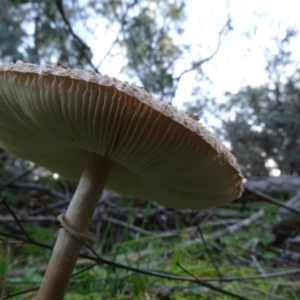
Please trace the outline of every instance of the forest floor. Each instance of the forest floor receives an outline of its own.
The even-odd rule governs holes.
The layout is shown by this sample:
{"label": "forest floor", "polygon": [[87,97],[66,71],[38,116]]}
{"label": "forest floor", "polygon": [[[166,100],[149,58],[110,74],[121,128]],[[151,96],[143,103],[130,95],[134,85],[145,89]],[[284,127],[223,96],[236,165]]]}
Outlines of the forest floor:
{"label": "forest floor", "polygon": [[[148,203],[120,197],[106,191],[98,207],[90,229],[97,235],[97,243],[86,245],[78,261],[77,266],[68,288],[66,299],[108,299],[185,300],[202,299],[206,300],[245,299],[263,299],[285,300],[300,299],[300,255],[299,216],[292,214],[283,218],[280,214],[278,206],[264,201],[257,196],[252,199],[242,199],[226,206],[215,209],[195,212],[187,210],[181,211],[167,209],[155,203]],[[36,293],[51,253],[51,246],[54,242],[59,225],[55,217],[65,211],[69,198],[65,185],[60,181],[39,181],[33,183],[24,179],[6,186],[3,192],[0,205],[0,232],[2,255],[0,259],[8,264],[4,295],[4,299],[32,299]],[[0,290],[5,267],[0,265]],[[10,247],[10,255],[5,256],[5,246]],[[70,185],[68,190],[74,187]]]}

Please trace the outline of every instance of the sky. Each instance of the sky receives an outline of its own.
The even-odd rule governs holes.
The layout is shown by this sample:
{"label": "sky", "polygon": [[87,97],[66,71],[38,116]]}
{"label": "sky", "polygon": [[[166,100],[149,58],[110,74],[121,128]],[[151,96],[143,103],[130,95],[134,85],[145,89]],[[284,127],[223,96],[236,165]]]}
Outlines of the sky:
{"label": "sky", "polygon": [[[256,86],[267,82],[267,75],[264,69],[266,62],[264,52],[267,47],[272,51],[276,50],[272,37],[283,36],[287,27],[298,23],[299,17],[300,3],[296,0],[288,0],[284,1],[276,0],[236,0],[226,1],[186,0],[186,7],[187,17],[184,24],[185,30],[183,41],[195,45],[189,58],[178,65],[176,70],[180,74],[187,66],[192,58],[199,59],[199,52],[203,58],[209,56],[215,51],[218,40],[218,33],[226,22],[228,14],[232,20],[231,24],[233,28],[222,40],[220,50],[214,58],[203,66],[204,73],[210,78],[211,82],[201,86],[220,102],[225,101],[224,92],[237,92],[241,87],[247,85]],[[85,35],[85,39],[91,47],[94,54],[93,62],[96,66],[101,61],[111,45],[108,40],[113,41],[117,34],[117,28],[107,28],[99,21],[90,20],[90,26],[96,29],[99,37],[105,36],[105,44],[102,39],[89,38]],[[195,73],[187,73],[182,79],[172,104],[182,109],[182,104],[190,99],[192,88],[195,84]],[[121,70],[125,59],[120,55],[116,54],[113,59],[107,60],[101,65],[101,72],[125,80],[131,80]],[[296,59],[300,60],[300,37],[292,43]]]}
{"label": "sky", "polygon": [[[264,70],[266,63],[264,53],[265,47],[274,51],[275,44],[271,38],[277,36],[284,36],[285,30],[288,26],[293,26],[298,23],[299,17],[297,12],[300,7],[300,5],[295,5],[298,1],[250,1],[232,0],[227,9],[224,0],[223,4],[223,8],[217,9],[215,4],[223,1],[210,1],[211,9],[215,20],[223,18],[229,12],[232,22],[233,30],[224,38],[219,52],[212,62],[203,66],[204,70],[208,73],[213,80],[213,86],[220,98],[226,90],[236,92],[241,86],[248,85],[257,86],[267,81],[267,76]],[[291,46],[296,50],[293,52],[297,53],[300,46],[300,38]],[[208,1],[206,1],[206,8],[208,9],[207,5]],[[198,17],[198,21],[202,17]],[[297,58],[300,59],[300,54]]]}
{"label": "sky", "polygon": [[[184,25],[185,31],[182,37],[182,42],[193,45],[192,49],[188,56],[177,65],[175,71],[178,75],[184,70],[189,68],[191,61],[208,57],[215,52],[218,42],[218,36],[220,31],[226,23],[229,15],[231,22],[232,30],[222,37],[221,46],[214,58],[202,66],[204,74],[211,80],[198,83],[195,79],[195,72],[190,72],[183,76],[172,104],[182,109],[183,103],[190,100],[193,87],[198,85],[208,93],[220,103],[226,101],[225,92],[237,93],[242,86],[258,86],[267,82],[268,78],[265,70],[266,62],[266,50],[275,53],[277,49],[274,37],[283,38],[287,27],[298,27],[299,20],[300,2],[296,0],[236,0],[226,1],[214,0],[210,1],[204,0],[186,0],[186,19]],[[93,63],[97,66],[109,49],[118,32],[118,28],[108,27],[99,20],[89,20],[89,26],[95,30],[99,39],[85,35],[85,40],[94,53]],[[107,59],[102,63],[100,71],[104,74],[133,82],[121,69],[127,63],[115,47],[112,52],[115,54],[113,58]],[[300,36],[291,42],[292,58],[300,63]],[[280,172],[275,162],[269,159],[265,164],[270,170],[270,176],[279,176]],[[210,130],[214,126],[218,126],[218,120],[212,115],[205,124]],[[299,67],[299,63],[295,63],[294,68],[289,69],[290,74]],[[77,28],[79,33],[81,28]]]}
{"label": "sky", "polygon": [[[208,57],[215,52],[218,42],[218,34],[225,24],[229,15],[231,22],[232,30],[222,37],[221,46],[217,54],[208,62],[202,65],[203,72],[211,80],[198,83],[195,78],[195,72],[188,73],[182,77],[175,98],[172,103],[179,108],[183,108],[183,103],[190,100],[193,87],[198,85],[220,103],[226,101],[225,92],[236,93],[242,87],[247,85],[256,86],[266,83],[268,79],[265,71],[266,61],[265,53],[267,49],[272,53],[276,53],[276,46],[273,37],[284,37],[286,27],[299,28],[299,20],[300,2],[296,0],[213,0],[186,0],[186,19],[183,24],[185,30],[180,42],[193,45],[190,53],[176,66],[175,77],[191,66],[191,62]],[[79,24],[72,24],[74,30],[91,49],[93,53],[93,63],[97,67],[109,50],[118,33],[119,29],[113,26],[108,26],[103,19],[96,16],[87,20],[86,28]],[[134,79],[130,79],[122,69],[126,62],[116,47],[111,50],[114,56],[104,60],[100,69],[100,73],[138,84]],[[297,63],[288,71],[292,74],[294,70],[300,67],[300,35],[291,42],[291,50],[294,59]],[[274,176],[279,176],[281,172],[277,169],[274,161],[266,161]],[[206,125],[210,128],[216,126],[217,120],[211,117]],[[97,37],[92,33],[97,32]],[[85,30],[89,27],[90,31]]]}

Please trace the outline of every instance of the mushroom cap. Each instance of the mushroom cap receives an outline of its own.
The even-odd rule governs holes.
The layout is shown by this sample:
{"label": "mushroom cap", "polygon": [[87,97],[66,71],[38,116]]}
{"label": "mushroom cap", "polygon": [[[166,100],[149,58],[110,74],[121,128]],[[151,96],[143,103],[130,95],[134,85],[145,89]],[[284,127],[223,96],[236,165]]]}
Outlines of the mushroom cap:
{"label": "mushroom cap", "polygon": [[168,207],[197,209],[213,207],[224,204],[240,196],[242,191],[242,176],[238,165],[234,157],[218,139],[194,118],[159,100],[148,94],[143,88],[106,76],[60,66],[44,66],[23,63],[0,65],[0,146],[9,152],[19,157],[36,163],[71,180],[79,180],[89,156],[93,153],[111,161],[111,168],[106,187],[119,193],[151,201],[156,201]]}

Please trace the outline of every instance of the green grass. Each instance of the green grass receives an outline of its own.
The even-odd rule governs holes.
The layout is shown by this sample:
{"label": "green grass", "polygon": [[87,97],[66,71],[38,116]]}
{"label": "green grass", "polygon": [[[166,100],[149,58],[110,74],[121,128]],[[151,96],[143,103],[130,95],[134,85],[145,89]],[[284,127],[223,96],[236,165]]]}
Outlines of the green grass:
{"label": "green grass", "polygon": [[[155,235],[151,236],[136,234],[134,238],[130,238],[129,229],[125,227],[119,235],[118,243],[112,243],[112,237],[111,232],[116,232],[116,227],[113,223],[108,222],[95,248],[100,255],[104,251],[103,257],[122,264],[149,271],[158,271],[167,274],[190,277],[178,264],[182,266],[196,278],[211,277],[218,277],[218,273],[211,262],[210,255],[223,276],[245,277],[259,274],[258,270],[244,261],[251,261],[251,255],[244,249],[250,249],[254,238],[259,239],[263,245],[268,245],[270,238],[268,232],[261,229],[261,225],[273,223],[279,209],[272,205],[259,203],[259,208],[265,208],[265,214],[263,218],[247,227],[231,234],[227,234],[216,241],[208,242],[209,256],[203,244],[199,243],[188,246],[184,246],[186,242],[200,238],[199,234],[194,235],[185,233],[167,238],[159,238]],[[149,299],[192,300],[196,299],[211,300],[227,300],[235,298],[224,294],[220,291],[225,290],[248,299],[258,299],[265,300],[270,299],[270,294],[276,295],[280,299],[300,299],[300,287],[285,287],[285,284],[293,279],[287,277],[227,282],[217,282],[211,283],[220,290],[214,290],[199,283],[166,279],[145,275],[106,265],[98,265],[72,278],[65,299],[69,300],[92,299]],[[10,294],[38,286],[42,278],[41,270],[45,267],[49,258],[51,251],[23,243],[12,247],[10,266],[6,287],[5,294]],[[25,230],[33,240],[52,245],[55,237],[57,228],[52,227],[46,228],[34,223],[25,225]],[[262,257],[258,260],[260,265],[266,273],[278,271],[279,267],[274,260],[276,254],[264,247],[260,247],[256,249]],[[31,299],[36,293],[31,291],[11,298],[15,299]],[[147,213],[150,209],[150,203],[144,210],[145,214],[141,223],[144,227],[147,222]],[[252,203],[246,213],[257,211],[258,203]],[[236,257],[241,257],[241,262],[229,260],[228,253]],[[202,234],[209,234],[214,231],[210,228],[206,228]],[[76,268],[75,272],[84,270],[89,264]],[[217,245],[225,249],[227,253],[217,250]],[[183,228],[183,224],[178,220],[177,229]],[[128,225],[133,214],[128,213]],[[0,227],[0,232],[6,229]]]}

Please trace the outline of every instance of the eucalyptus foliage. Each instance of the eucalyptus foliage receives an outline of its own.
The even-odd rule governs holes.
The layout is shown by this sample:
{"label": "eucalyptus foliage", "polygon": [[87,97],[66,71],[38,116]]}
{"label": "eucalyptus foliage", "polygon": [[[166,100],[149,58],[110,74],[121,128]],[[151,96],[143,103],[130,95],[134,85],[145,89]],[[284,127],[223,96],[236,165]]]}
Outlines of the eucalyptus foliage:
{"label": "eucalyptus foliage", "polygon": [[288,29],[285,36],[281,39],[276,39],[277,53],[268,57],[266,68],[269,78],[269,82],[261,86],[255,87],[248,86],[241,88],[239,92],[235,94],[227,94],[228,102],[221,107],[223,112],[232,113],[231,117],[227,120],[223,122],[223,133],[226,140],[230,141],[234,153],[242,166],[245,176],[257,175],[255,176],[272,174],[272,169],[280,170],[281,174],[299,175],[300,167],[300,121],[299,117],[300,113],[300,70],[297,68],[291,76],[286,70],[293,69],[297,64],[293,61],[289,50],[289,44],[292,38],[297,37],[297,32],[292,29]]}

